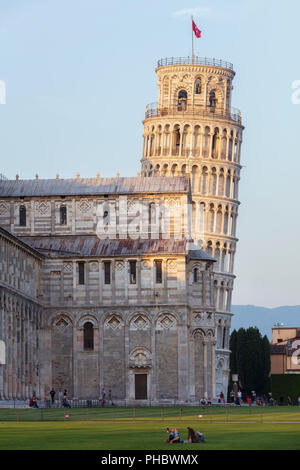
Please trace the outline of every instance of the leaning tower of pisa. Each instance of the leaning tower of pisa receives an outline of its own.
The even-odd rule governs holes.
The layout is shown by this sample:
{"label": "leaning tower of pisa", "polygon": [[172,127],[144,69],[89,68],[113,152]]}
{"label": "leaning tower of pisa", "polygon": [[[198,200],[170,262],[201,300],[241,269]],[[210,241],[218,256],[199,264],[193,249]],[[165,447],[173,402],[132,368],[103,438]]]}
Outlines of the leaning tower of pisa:
{"label": "leaning tower of pisa", "polygon": [[195,57],[162,59],[158,62],[156,70],[158,81],[158,102],[149,104],[146,108],[143,137],[142,176],[158,176],[189,175],[191,183],[193,207],[192,235],[195,243],[210,254],[217,260],[215,268],[215,288],[217,344],[216,349],[216,393],[227,392],[229,364],[229,336],[231,321],[231,303],[234,278],[234,260],[237,242],[236,229],[239,203],[238,198],[238,188],[240,177],[240,155],[243,127],[240,111],[231,108],[232,84],[235,73],[231,63],[219,60]]}

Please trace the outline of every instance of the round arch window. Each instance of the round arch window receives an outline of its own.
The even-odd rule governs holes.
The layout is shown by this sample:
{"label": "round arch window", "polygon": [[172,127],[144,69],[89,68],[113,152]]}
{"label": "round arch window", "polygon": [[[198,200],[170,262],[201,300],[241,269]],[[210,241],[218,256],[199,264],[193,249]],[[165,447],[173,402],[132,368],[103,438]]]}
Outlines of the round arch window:
{"label": "round arch window", "polygon": [[187,94],[186,90],[180,90],[178,94],[178,102],[177,107],[179,111],[185,110],[187,106]]}
{"label": "round arch window", "polygon": [[195,94],[196,94],[200,95],[201,93],[201,79],[198,78],[195,83]]}
{"label": "round arch window", "polygon": [[209,106],[214,109],[216,108],[217,102],[215,91],[211,91],[209,95]]}

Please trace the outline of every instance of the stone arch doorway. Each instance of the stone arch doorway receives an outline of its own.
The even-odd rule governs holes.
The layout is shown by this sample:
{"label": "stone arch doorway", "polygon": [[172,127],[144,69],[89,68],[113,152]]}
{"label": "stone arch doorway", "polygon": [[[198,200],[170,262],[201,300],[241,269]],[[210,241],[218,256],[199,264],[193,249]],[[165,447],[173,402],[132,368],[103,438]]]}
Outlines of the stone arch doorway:
{"label": "stone arch doorway", "polygon": [[130,353],[129,360],[129,365],[130,369],[129,374],[130,392],[129,394],[131,399],[136,400],[146,400],[150,399],[151,370],[152,368],[152,359],[151,352],[147,349],[143,347],[137,347]]}

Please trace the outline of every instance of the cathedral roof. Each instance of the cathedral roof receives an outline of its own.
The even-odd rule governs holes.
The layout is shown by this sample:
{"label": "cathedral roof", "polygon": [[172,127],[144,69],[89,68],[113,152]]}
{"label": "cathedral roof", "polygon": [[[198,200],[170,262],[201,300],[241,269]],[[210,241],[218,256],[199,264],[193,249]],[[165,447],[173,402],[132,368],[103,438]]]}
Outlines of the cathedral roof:
{"label": "cathedral roof", "polygon": [[27,243],[23,240],[17,237],[10,232],[6,230],[2,227],[0,225],[0,238],[5,238],[10,241],[15,243],[23,248],[29,252],[33,255],[39,258],[42,258],[42,253],[39,251],[34,249],[31,245]]}
{"label": "cathedral roof", "polygon": [[152,255],[160,254],[185,255],[192,259],[212,261],[215,260],[201,249],[194,249],[190,250],[190,245],[186,240],[164,239],[124,239],[102,240],[95,236],[86,236],[72,235],[70,236],[61,236],[49,237],[45,236],[39,237],[22,237],[23,240],[36,250],[53,257],[112,257],[129,256]]}
{"label": "cathedral roof", "polygon": [[177,176],[175,177],[146,177],[90,178],[60,179],[8,180],[0,180],[0,197],[27,197],[58,196],[69,196],[110,195],[115,194],[122,195],[139,194],[188,193],[189,189],[189,177]]}
{"label": "cathedral roof", "polygon": [[192,250],[188,250],[188,255],[189,259],[196,260],[202,260],[212,261],[216,262],[217,260],[204,251],[200,249],[194,249]]}

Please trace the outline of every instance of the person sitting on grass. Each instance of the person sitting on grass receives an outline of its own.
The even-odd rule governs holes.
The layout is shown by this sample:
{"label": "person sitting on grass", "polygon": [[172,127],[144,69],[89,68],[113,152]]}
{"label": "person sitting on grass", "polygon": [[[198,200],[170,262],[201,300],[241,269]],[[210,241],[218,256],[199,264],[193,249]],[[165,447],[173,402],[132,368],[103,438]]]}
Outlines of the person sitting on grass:
{"label": "person sitting on grass", "polygon": [[193,443],[206,443],[206,441],[204,435],[198,431],[194,431],[194,429],[189,427],[188,428],[188,441],[186,442]]}
{"label": "person sitting on grass", "polygon": [[165,442],[168,443],[183,443],[183,442],[180,438],[180,436],[178,431],[176,428],[170,429],[168,426],[166,429],[169,435]]}

